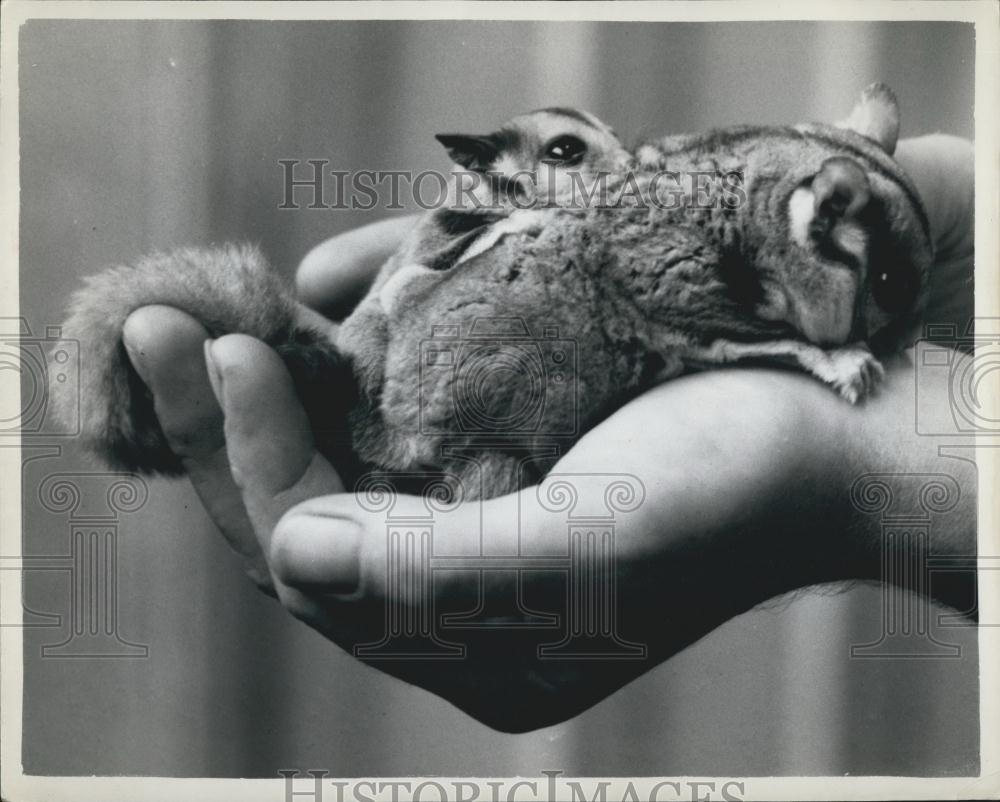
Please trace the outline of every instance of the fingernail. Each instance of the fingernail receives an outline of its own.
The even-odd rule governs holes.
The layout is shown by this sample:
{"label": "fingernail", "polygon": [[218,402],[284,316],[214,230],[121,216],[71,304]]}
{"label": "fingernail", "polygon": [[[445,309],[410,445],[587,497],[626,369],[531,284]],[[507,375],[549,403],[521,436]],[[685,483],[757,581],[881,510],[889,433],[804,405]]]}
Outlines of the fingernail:
{"label": "fingernail", "polygon": [[222,377],[214,360],[211,349],[216,340],[209,338],[203,342],[203,349],[207,372],[210,384],[217,401],[221,407],[223,406],[222,387]]}
{"label": "fingernail", "polygon": [[360,549],[363,530],[359,524],[347,518],[318,516],[313,513],[289,516],[281,521],[275,531],[273,545],[273,566],[282,582],[298,589],[337,595],[349,595],[357,592],[360,581]]}

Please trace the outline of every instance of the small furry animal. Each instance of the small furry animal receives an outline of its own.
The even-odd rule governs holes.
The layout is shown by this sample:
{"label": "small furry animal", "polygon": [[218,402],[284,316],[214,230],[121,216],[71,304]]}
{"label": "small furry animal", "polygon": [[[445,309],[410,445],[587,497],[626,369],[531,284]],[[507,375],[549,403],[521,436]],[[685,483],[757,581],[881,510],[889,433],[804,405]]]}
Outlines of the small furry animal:
{"label": "small furry animal", "polygon": [[[333,335],[300,323],[295,300],[257,251],[244,245],[160,254],[93,276],[75,297],[63,333],[81,342],[81,426],[92,451],[117,468],[171,474],[182,472],[160,431],[150,397],[120,344],[123,321],[143,304],[171,304],[197,317],[214,337],[231,332],[249,333],[274,346],[285,359],[317,434],[317,444],[348,482],[373,468],[397,478],[426,471],[447,475],[467,498],[496,496],[539,481],[567,445],[633,396],[686,370],[749,360],[793,365],[815,375],[853,403],[873,391],[883,372],[876,355],[897,350],[913,335],[922,311],[932,251],[928,222],[915,188],[891,157],[898,132],[898,105],[886,86],[873,85],[841,127],[813,124],[790,127],[740,127],[666,138],[624,152],[609,128],[583,112],[545,110],[484,138],[442,137],[459,164],[479,172],[499,167],[502,178],[551,154],[567,170],[577,160],[608,161],[607,186],[616,203],[534,209],[508,208],[463,230],[450,229],[431,213],[382,269],[365,299]],[[724,181],[672,189],[672,204],[651,203],[666,169],[671,175],[740,176],[739,193]],[[490,245],[469,255],[480,237]]]}
{"label": "small furry animal", "polygon": [[557,107],[538,110],[513,118],[492,133],[484,135],[450,134],[435,135],[454,163],[468,172],[451,183],[448,203],[426,216],[402,248],[401,258],[414,264],[447,270],[488,250],[505,236],[537,228],[530,216],[517,216],[509,223],[513,212],[543,204],[558,205],[576,186],[588,192],[597,176],[619,173],[631,165],[634,158],[610,127],[589,112]]}

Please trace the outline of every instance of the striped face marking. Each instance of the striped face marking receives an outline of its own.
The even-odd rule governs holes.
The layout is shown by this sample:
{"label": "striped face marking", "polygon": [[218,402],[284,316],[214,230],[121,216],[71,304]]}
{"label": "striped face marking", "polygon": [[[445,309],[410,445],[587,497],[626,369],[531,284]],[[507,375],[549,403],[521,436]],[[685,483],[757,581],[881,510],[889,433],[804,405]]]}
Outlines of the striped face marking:
{"label": "striped face marking", "polygon": [[[814,246],[816,235],[812,224],[816,218],[816,200],[812,189],[799,187],[791,195],[788,205],[789,234],[792,240],[801,247],[806,248]],[[868,238],[864,227],[854,219],[839,219],[825,235],[835,249],[853,258],[856,264],[864,265],[867,259]]]}
{"label": "striped face marking", "polygon": [[807,248],[811,240],[810,227],[815,215],[815,201],[813,192],[809,189],[804,187],[799,187],[792,193],[788,207],[789,233],[793,241],[801,247]]}
{"label": "striped face marking", "polygon": [[858,274],[866,267],[867,235],[861,224],[852,219],[836,219],[829,229],[822,229],[819,234],[814,224],[817,220],[816,196],[812,189],[800,186],[790,196],[787,209],[789,236],[799,247],[811,253],[824,241],[834,251],[853,258],[855,270],[848,269],[844,259],[844,270],[829,268],[825,270],[825,288],[818,298],[816,292],[797,287],[793,281],[784,286],[785,301],[771,304],[772,317],[779,312],[812,342],[822,344],[842,344],[850,337],[853,321],[855,300],[858,289]]}

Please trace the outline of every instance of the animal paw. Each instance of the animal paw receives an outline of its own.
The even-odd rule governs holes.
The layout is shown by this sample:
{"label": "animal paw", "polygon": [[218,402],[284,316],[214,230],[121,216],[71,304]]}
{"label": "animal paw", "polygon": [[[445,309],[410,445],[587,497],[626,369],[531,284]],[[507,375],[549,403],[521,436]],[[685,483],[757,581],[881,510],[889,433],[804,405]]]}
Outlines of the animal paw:
{"label": "animal paw", "polygon": [[864,345],[854,345],[828,352],[829,363],[824,371],[826,380],[849,403],[854,404],[874,393],[886,374],[882,365]]}

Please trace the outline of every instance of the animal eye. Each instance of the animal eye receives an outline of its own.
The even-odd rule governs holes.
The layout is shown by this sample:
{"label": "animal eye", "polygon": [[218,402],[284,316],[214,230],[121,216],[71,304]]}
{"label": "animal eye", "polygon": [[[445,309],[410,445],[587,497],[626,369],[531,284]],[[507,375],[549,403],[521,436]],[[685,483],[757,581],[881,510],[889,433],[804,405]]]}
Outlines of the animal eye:
{"label": "animal eye", "polygon": [[545,163],[572,166],[580,163],[587,150],[586,144],[576,136],[568,135],[563,135],[554,139],[546,145],[542,161]]}
{"label": "animal eye", "polygon": [[916,297],[918,288],[912,271],[906,269],[877,267],[871,281],[871,290],[874,300],[883,311],[889,314],[897,314],[910,308]]}

